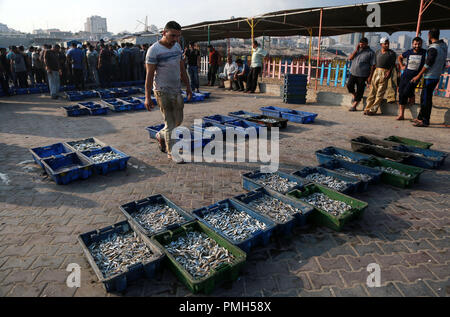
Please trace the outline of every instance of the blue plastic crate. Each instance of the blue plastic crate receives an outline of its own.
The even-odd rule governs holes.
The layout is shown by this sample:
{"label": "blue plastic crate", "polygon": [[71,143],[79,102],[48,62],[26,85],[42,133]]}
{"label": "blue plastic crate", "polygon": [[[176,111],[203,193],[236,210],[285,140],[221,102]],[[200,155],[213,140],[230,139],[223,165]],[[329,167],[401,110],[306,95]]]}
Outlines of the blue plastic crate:
{"label": "blue plastic crate", "polygon": [[[226,199],[212,205],[194,210],[192,212],[199,221],[203,223],[216,232],[247,253],[256,246],[260,245],[264,246],[268,244],[271,236],[276,226],[274,222],[267,218],[262,216],[244,205],[230,199]],[[209,213],[221,212],[221,209],[232,206],[239,211],[242,211],[248,214],[253,218],[263,223],[268,227],[264,230],[258,230],[255,232],[248,238],[242,241],[237,241],[223,233],[221,230],[214,227],[208,222],[203,219]]]}
{"label": "blue plastic crate", "polygon": [[62,154],[61,156],[44,159],[42,161],[45,169],[48,175],[59,185],[65,185],[73,181],[80,179],[85,179],[91,176],[93,171],[93,165],[91,161],[83,155],[79,153],[70,153],[66,154]]}
{"label": "blue plastic crate", "polygon": [[135,98],[131,97],[125,97],[118,99],[120,100],[130,104],[133,111],[134,110],[146,110],[144,102],[140,99]]}
{"label": "blue plastic crate", "polygon": [[77,92],[65,92],[66,99],[68,99],[70,101],[80,101],[84,100],[84,96],[81,94]]}
{"label": "blue plastic crate", "polygon": [[[167,230],[174,230],[186,223],[194,220],[194,217],[189,214],[184,210],[163,195],[157,194],[138,201],[131,202],[120,206],[122,212],[128,220],[131,226],[137,231],[141,232],[147,236],[153,236]],[[184,218],[183,222],[167,226],[163,229],[152,232],[144,228],[144,226],[135,219],[134,214],[138,212],[142,208],[146,207],[150,205],[155,205],[160,204],[166,205],[173,209],[180,215]]]}
{"label": "blue plastic crate", "polygon": [[234,117],[245,120],[249,118],[261,117],[261,114],[249,112],[242,110],[239,111],[233,112],[229,112],[228,115]]}
{"label": "blue plastic crate", "polygon": [[61,107],[64,111],[67,116],[71,117],[75,117],[89,115],[90,113],[88,109],[79,105],[74,105],[72,106],[65,106]]}
{"label": "blue plastic crate", "polygon": [[72,149],[73,152],[79,152],[79,150],[78,149],[74,147],[74,145],[80,142],[87,143],[95,143],[97,148],[100,148],[108,146],[108,145],[94,137],[90,137],[92,138],[87,138],[85,139],[72,141],[66,142],[65,143],[68,147],[68,148]]}
{"label": "blue plastic crate", "polygon": [[226,126],[216,123],[211,122],[207,122],[203,121],[201,126],[193,125],[192,124],[192,129],[195,131],[199,131],[203,135],[207,129],[211,131],[211,134],[214,129],[217,129],[221,131],[223,139],[222,140],[226,138],[227,128]]}
{"label": "blue plastic crate", "polygon": [[354,161],[350,163],[359,163],[362,161],[366,161],[371,159],[371,156],[369,155],[358,153],[335,147],[328,147],[321,150],[319,150],[315,152],[317,160],[318,160],[319,164],[323,164],[335,159],[346,162],[347,161],[333,156],[336,155],[342,155],[347,157],[352,160]]}
{"label": "blue plastic crate", "polygon": [[255,132],[256,130],[256,135],[259,135],[260,129],[264,127],[265,126],[260,125],[260,124],[244,120],[240,120],[230,121],[223,124],[227,127],[235,128],[234,129],[234,130],[237,135],[245,136],[243,137],[248,137],[249,135],[246,130],[246,129],[250,129],[254,128]]}
{"label": "blue plastic crate", "polygon": [[204,101],[205,97],[205,95],[200,93],[193,93],[193,97],[192,95],[193,100],[197,102],[200,101]]}
{"label": "blue plastic crate", "polygon": [[44,159],[52,157],[58,157],[62,154],[70,153],[74,152],[71,148],[66,145],[62,143],[59,143],[55,144],[42,147],[38,147],[30,149],[30,151],[35,162],[41,166],[43,169],[44,167],[42,160]]}
{"label": "blue plastic crate", "polygon": [[340,168],[344,168],[346,170],[356,173],[370,175],[370,181],[365,181],[361,180],[362,185],[366,184],[363,189],[367,188],[368,183],[375,184],[379,183],[381,179],[382,171],[366,166],[341,160],[334,159],[336,160],[331,160],[319,166],[331,170],[335,170]]}
{"label": "blue plastic crate", "polygon": [[145,277],[150,279],[153,278],[162,266],[162,262],[165,257],[161,250],[152,243],[149,238],[139,232],[135,231],[138,236],[148,247],[155,256],[153,259],[142,259],[142,261],[133,265],[128,266],[126,272],[121,272],[106,278],[100,270],[89,249],[90,245],[94,243],[99,242],[108,238],[114,234],[127,234],[134,231],[128,221],[124,221],[105,228],[85,233],[78,236],[78,240],[81,245],[87,259],[98,278],[100,282],[102,282],[107,292],[112,292],[114,291],[121,292],[125,291],[129,283],[145,276]]}
{"label": "blue plastic crate", "polygon": [[[346,182],[348,184],[343,189],[339,190],[331,188],[332,189],[340,192],[345,194],[349,194],[354,192],[365,188],[361,188],[361,182],[358,178],[354,177],[346,176],[330,170],[320,167],[306,167],[298,171],[291,173],[294,175],[306,179],[307,176],[314,173],[318,173],[322,175],[327,176],[333,177],[339,180]],[[327,186],[323,184],[319,185]],[[313,180],[309,182],[314,182]]]}
{"label": "blue plastic crate", "polygon": [[208,116],[204,117],[203,120],[206,121],[213,122],[221,124],[223,124],[227,122],[235,121],[236,119],[236,118],[229,116],[222,115],[218,114],[210,116]]}
{"label": "blue plastic crate", "polygon": [[109,107],[112,111],[117,112],[129,111],[132,110],[132,106],[128,103],[115,98],[112,98],[108,99],[102,99],[101,102],[105,105]]}
{"label": "blue plastic crate", "polygon": [[210,98],[211,92],[199,92],[205,96],[205,100],[206,99]]}
{"label": "blue plastic crate", "polygon": [[288,108],[274,107],[275,108],[281,112],[281,117],[289,120],[289,121],[306,124],[309,123],[313,123],[315,119],[315,118],[319,115],[314,113],[296,110],[293,110]]}
{"label": "blue plastic crate", "polygon": [[111,152],[111,151],[121,156],[121,158],[116,159],[109,161],[101,163],[95,163],[93,160],[94,168],[97,174],[105,175],[106,174],[114,171],[123,170],[127,168],[127,163],[130,158],[131,157],[118,150],[109,146],[108,146],[101,149],[91,150],[80,152],[84,155],[89,158],[100,153]]}
{"label": "blue plastic crate", "polygon": [[424,168],[431,168],[429,169],[437,168],[443,165],[446,158],[449,154],[439,151],[433,150],[420,148],[411,146],[401,145],[393,146],[393,150],[396,150],[402,152],[410,153],[412,154],[403,161],[405,164],[412,165]]}
{"label": "blue plastic crate", "polygon": [[261,215],[273,221],[277,225],[275,231],[277,233],[284,236],[292,234],[292,230],[295,225],[302,226],[306,224],[307,217],[314,211],[313,207],[302,202],[294,200],[288,197],[289,196],[282,195],[274,191],[268,190],[265,188],[261,188],[256,190],[243,194],[233,197],[232,200],[235,200],[240,203],[255,211],[256,213],[260,214],[260,212],[251,206],[250,203],[265,196],[277,199],[300,210],[300,212],[298,212],[289,217],[288,221],[283,223],[266,215],[262,214]]}
{"label": "blue plastic crate", "polygon": [[165,124],[158,124],[160,125],[156,125],[148,127],[146,129],[149,133],[149,137],[153,139],[156,139],[156,134],[164,128]]}
{"label": "blue plastic crate", "polygon": [[[203,148],[209,143],[213,140],[213,138],[205,137],[203,137],[203,134],[199,139],[196,134],[194,130],[189,130],[191,134],[191,151],[195,149],[200,147]],[[146,128],[146,129],[149,133],[149,137],[153,139],[156,139],[156,134],[164,128],[165,124],[158,124],[160,125],[151,126]],[[176,129],[178,138],[182,140],[183,133],[183,129],[180,127]]]}
{"label": "blue plastic crate", "polygon": [[[250,191],[264,187],[258,180],[264,174],[258,170],[242,174],[242,185],[244,189]],[[306,181],[291,174],[289,174],[279,171],[274,173],[281,177],[297,183],[297,185],[293,186],[285,191],[281,192],[281,194],[286,194],[286,193],[295,189],[300,189],[309,182]],[[273,190],[269,187],[266,188]]]}
{"label": "blue plastic crate", "polygon": [[93,102],[82,102],[84,103],[79,103],[80,106],[87,108],[90,114],[91,115],[95,116],[100,115],[107,115],[108,111],[109,108],[103,105]]}
{"label": "blue plastic crate", "polygon": [[114,98],[114,96],[111,92],[111,91],[104,89],[97,89],[99,90],[95,90],[95,91],[100,98],[103,99],[109,99]]}

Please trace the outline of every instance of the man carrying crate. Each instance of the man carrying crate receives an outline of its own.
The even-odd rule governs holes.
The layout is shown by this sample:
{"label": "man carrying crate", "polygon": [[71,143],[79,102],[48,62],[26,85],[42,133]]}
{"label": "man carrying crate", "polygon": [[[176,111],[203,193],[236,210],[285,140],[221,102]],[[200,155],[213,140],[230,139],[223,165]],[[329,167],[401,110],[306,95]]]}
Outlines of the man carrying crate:
{"label": "man carrying crate", "polygon": [[173,159],[171,151],[176,140],[171,138],[172,131],[182,123],[183,117],[184,102],[181,93],[181,79],[186,86],[186,90],[189,101],[192,97],[192,92],[182,57],[183,52],[178,42],[181,35],[181,27],[176,21],[171,21],[166,24],[163,33],[163,38],[151,46],[146,55],[146,67],[147,71],[145,89],[145,105],[148,111],[151,111],[154,107],[151,97],[152,86],[159,106],[164,119],[165,126],[156,136],[159,144],[160,150],[167,153],[169,159]]}

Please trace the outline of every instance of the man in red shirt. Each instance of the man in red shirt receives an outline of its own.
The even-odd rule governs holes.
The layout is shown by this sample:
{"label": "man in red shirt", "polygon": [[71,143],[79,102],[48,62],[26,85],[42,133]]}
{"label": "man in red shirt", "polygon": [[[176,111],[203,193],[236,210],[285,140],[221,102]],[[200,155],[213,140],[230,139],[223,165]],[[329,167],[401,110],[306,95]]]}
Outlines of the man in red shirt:
{"label": "man in red shirt", "polygon": [[215,48],[211,45],[208,46],[209,52],[209,57],[208,78],[208,86],[214,86],[214,85],[219,64],[219,53],[214,49]]}

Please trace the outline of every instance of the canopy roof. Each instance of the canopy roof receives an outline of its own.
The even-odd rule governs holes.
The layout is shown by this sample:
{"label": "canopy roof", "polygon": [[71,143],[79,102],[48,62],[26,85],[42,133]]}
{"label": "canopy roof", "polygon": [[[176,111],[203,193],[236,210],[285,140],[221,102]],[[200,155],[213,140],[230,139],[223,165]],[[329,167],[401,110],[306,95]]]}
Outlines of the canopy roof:
{"label": "canopy roof", "polygon": [[[390,34],[399,31],[415,31],[419,12],[420,0],[394,0],[392,1],[381,1],[362,4],[327,7],[323,8],[322,36],[331,36],[349,33],[364,32],[386,32]],[[309,35],[311,30],[314,37],[319,35],[320,8],[310,8],[279,11],[253,17],[254,25],[254,36],[280,36]],[[208,25],[210,29],[210,40],[217,40],[229,38],[251,38],[251,28],[249,24],[252,18],[237,18],[229,20],[209,21],[182,27],[182,36],[189,41],[208,41]],[[429,29],[433,27],[444,29],[450,29],[450,2],[446,0],[434,0],[422,16],[421,29]],[[371,12],[367,11],[367,5],[378,4],[381,8],[381,20],[380,27],[368,27],[367,19]]]}

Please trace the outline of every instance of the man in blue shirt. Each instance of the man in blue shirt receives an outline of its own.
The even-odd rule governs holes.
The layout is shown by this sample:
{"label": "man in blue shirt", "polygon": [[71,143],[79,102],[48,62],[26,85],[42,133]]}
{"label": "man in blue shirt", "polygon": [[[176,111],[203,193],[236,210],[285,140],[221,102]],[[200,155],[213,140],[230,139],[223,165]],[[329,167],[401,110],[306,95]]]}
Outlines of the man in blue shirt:
{"label": "man in blue shirt", "polygon": [[247,64],[244,64],[242,60],[238,59],[236,62],[237,66],[238,66],[238,70],[235,74],[233,78],[233,83],[234,81],[236,88],[233,90],[237,91],[241,91],[243,92],[245,91],[244,82],[247,82],[247,79],[250,69]]}
{"label": "man in blue shirt", "polygon": [[[422,47],[422,40],[419,36],[413,39],[412,44],[413,48],[405,52],[398,57],[398,62],[403,72],[401,76],[399,87],[399,115],[396,120],[404,120],[404,112],[409,100],[414,97],[416,88],[418,83],[411,80],[418,75],[425,63],[426,51]],[[406,65],[404,65],[404,61],[406,58]]]}
{"label": "man in blue shirt", "polygon": [[77,90],[83,90],[85,89],[84,84],[83,67],[83,63],[84,55],[82,49],[77,47],[76,43],[72,43],[72,48],[68,50],[67,55],[69,62],[72,66],[72,68],[73,82],[76,87]]}

